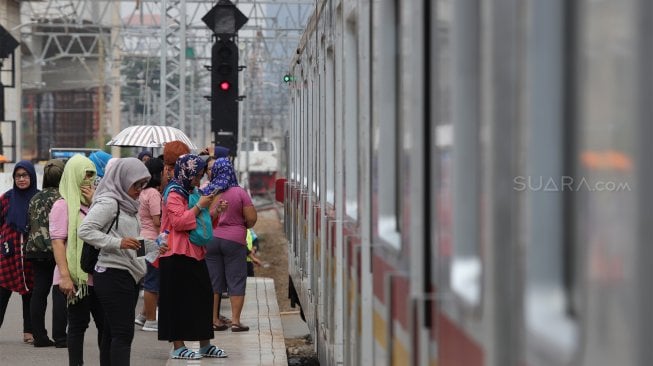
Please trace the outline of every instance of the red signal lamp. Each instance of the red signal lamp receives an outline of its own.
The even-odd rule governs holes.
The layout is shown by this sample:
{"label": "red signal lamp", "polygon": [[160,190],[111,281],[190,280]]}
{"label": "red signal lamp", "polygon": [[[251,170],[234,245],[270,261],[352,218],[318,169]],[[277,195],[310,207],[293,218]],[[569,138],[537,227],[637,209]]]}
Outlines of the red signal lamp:
{"label": "red signal lamp", "polygon": [[222,91],[227,91],[229,90],[231,86],[229,82],[227,81],[223,81],[221,82],[220,82],[219,86]]}

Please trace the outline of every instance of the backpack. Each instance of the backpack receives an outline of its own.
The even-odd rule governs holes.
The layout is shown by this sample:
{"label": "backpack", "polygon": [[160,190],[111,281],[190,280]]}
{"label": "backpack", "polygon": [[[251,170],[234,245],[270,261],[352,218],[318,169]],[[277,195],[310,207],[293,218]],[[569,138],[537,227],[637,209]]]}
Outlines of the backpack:
{"label": "backpack", "polygon": [[[208,208],[201,208],[199,213],[196,217],[196,228],[189,231],[189,239],[191,243],[200,246],[204,246],[212,240],[213,236],[213,231],[210,213]],[[188,198],[188,209],[193,208],[199,200],[201,196],[198,190],[195,188]],[[171,182],[164,191],[163,200],[166,204],[167,197],[172,187],[177,185]]]}

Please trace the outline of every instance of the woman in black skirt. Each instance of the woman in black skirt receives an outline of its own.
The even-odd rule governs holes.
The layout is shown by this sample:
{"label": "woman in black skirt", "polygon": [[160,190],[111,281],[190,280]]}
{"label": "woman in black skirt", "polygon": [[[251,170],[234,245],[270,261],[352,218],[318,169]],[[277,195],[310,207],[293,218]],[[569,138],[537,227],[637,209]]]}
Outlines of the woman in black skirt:
{"label": "woman in black skirt", "polygon": [[[169,249],[159,258],[160,278],[158,339],[173,342],[173,349],[170,356],[174,359],[200,359],[204,357],[222,358],[228,356],[223,350],[211,344],[209,340],[213,338],[212,319],[213,293],[205,261],[206,247],[190,243],[189,231],[196,227],[196,218],[202,208],[208,208],[211,204],[213,196],[202,196],[195,206],[188,208],[188,199],[204,174],[205,162],[196,155],[189,154],[178,157],[174,170],[174,177],[164,191],[161,230],[169,230],[167,245]],[[201,342],[199,352],[192,351],[185,346],[184,340]]]}

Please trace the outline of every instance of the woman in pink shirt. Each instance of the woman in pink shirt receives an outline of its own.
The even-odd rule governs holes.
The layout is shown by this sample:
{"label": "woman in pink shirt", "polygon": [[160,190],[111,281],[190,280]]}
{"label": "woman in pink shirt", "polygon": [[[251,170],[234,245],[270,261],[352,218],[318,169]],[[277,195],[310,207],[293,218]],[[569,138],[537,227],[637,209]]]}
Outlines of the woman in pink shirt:
{"label": "woman in pink shirt", "polygon": [[[218,158],[212,167],[212,181],[203,193],[218,193],[219,202],[226,202],[227,210],[219,215],[218,224],[214,226],[213,234],[214,238],[207,248],[206,260],[214,293],[214,301],[220,301],[220,294],[228,290],[232,311],[232,317],[231,332],[249,331],[249,327],[240,323],[240,317],[244,303],[247,274],[247,264],[246,260],[248,253],[246,237],[248,228],[253,227],[257,220],[257,213],[248,193],[242,188],[238,184],[233,166],[228,158]],[[218,316],[219,304],[213,314],[214,330],[224,330],[228,327]]]}
{"label": "woman in pink shirt", "polygon": [[[141,229],[140,234],[144,239],[154,241],[160,233],[161,217],[161,202],[162,198],[160,193],[161,179],[163,168],[163,161],[157,158],[153,158],[146,161],[145,164],[151,176],[147,186],[141,193],[139,197],[140,204],[139,209],[139,215],[141,223]],[[160,286],[159,279],[159,269],[155,267],[150,263],[146,261],[147,271],[143,281],[144,297],[144,303],[142,312],[135,318],[135,323],[142,326],[142,330],[147,331],[158,331],[158,326],[156,315],[156,310]]]}
{"label": "woman in pink shirt", "polygon": [[53,278],[53,284],[58,285],[59,289],[68,298],[68,322],[67,345],[70,365],[83,365],[84,337],[92,316],[98,331],[97,336],[98,348],[101,344],[104,325],[104,312],[95,292],[92,275],[85,273],[81,268],[80,262],[82,241],[78,234],[78,229],[87,213],[94,193],[93,183],[95,180],[96,168],[90,159],[82,155],[75,155],[69,159],[64,168],[59,188],[62,199],[55,202],[49,216],[49,228],[56,265]]}
{"label": "woman in pink shirt", "polygon": [[[226,358],[226,353],[209,342],[214,336],[211,324],[212,318],[213,296],[205,259],[206,248],[190,243],[189,231],[196,227],[196,217],[202,208],[209,208],[214,196],[202,196],[194,207],[188,209],[188,199],[193,190],[198,186],[206,165],[198,155],[187,154],[178,157],[174,170],[174,177],[169,184],[170,190],[163,202],[161,230],[168,230],[168,250],[160,256],[159,262],[160,278],[158,339],[172,342],[174,348],[171,353],[171,358],[196,360],[205,357]],[[200,341],[199,353],[185,347],[184,341]]]}

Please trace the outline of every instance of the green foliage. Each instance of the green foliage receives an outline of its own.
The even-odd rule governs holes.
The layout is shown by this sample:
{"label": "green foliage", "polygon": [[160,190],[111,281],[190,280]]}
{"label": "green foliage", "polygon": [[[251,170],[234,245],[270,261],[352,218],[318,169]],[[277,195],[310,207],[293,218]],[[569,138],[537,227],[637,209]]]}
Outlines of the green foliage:
{"label": "green foliage", "polygon": [[108,153],[112,152],[111,151],[111,147],[106,145],[106,144],[111,138],[111,136],[107,135],[104,136],[104,141],[102,145],[103,146],[98,146],[97,140],[93,139],[87,141],[84,147],[87,148],[100,149]]}

